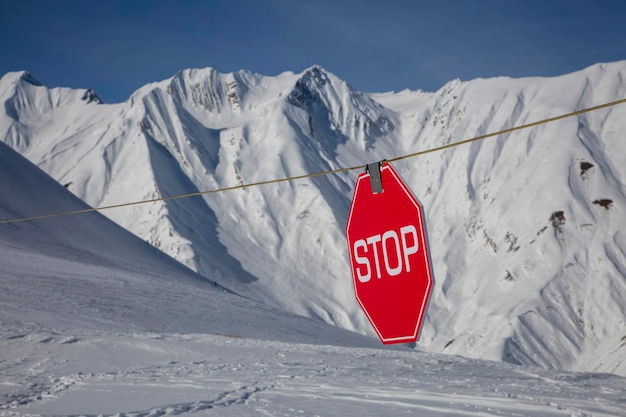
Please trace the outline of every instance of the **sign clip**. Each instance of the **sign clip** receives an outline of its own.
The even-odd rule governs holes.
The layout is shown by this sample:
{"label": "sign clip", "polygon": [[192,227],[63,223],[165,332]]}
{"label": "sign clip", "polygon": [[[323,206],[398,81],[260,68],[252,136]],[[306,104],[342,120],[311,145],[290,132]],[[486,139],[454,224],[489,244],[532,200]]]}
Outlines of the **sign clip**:
{"label": "sign clip", "polygon": [[371,187],[374,194],[378,194],[383,192],[380,169],[384,161],[384,160],[377,162],[365,165],[365,171],[369,174]]}

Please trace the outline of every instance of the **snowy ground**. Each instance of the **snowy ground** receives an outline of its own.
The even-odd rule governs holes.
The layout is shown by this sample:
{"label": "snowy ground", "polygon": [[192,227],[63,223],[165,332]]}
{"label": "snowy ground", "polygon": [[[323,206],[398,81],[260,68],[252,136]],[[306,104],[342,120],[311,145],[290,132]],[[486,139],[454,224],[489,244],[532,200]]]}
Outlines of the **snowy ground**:
{"label": "snowy ground", "polygon": [[0,348],[3,354],[0,370],[0,416],[55,415],[71,416],[88,415],[133,416],[192,415],[249,416],[337,415],[346,416],[382,415],[457,416],[546,416],[625,415],[626,404],[625,379],[614,375],[557,372],[447,356],[403,351],[273,342],[217,335],[140,333],[136,334],[85,332],[63,333],[30,327],[16,327],[2,330]]}

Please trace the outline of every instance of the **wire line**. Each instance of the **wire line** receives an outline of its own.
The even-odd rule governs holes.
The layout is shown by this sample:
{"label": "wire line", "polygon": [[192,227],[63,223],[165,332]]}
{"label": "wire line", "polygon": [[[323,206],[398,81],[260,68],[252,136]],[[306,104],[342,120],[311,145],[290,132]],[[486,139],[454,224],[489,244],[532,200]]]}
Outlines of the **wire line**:
{"label": "wire line", "polygon": [[[86,213],[136,205],[172,200],[204,195],[277,183],[294,181],[302,179],[335,174],[351,171],[359,169],[363,169],[365,165],[356,166],[290,177],[268,180],[216,189],[156,198],[146,200],[136,201],[92,208],[81,209],[6,220],[0,220],[0,224],[37,220],[76,214]],[[561,120],[582,114],[614,106],[619,104],[626,103],[626,99],[619,100],[588,108],[526,124],[451,143],[445,145],[416,152],[393,158],[386,159],[387,162],[392,162],[419,156],[444,150],[454,147],[521,130]]]}
{"label": "wire line", "polygon": [[481,140],[488,138],[505,134],[557,121],[582,114],[605,108],[611,107],[619,104],[626,103],[626,99],[619,100],[592,107],[554,117],[514,127],[483,135],[472,138],[425,150],[386,160],[392,162],[443,150],[453,147]]}

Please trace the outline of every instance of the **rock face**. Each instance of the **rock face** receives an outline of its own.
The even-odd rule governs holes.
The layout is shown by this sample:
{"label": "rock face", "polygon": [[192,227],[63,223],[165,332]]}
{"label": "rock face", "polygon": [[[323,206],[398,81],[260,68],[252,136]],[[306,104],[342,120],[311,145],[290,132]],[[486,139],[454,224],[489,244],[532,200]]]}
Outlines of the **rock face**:
{"label": "rock face", "polygon": [[[215,189],[366,164],[440,146],[626,97],[626,62],[616,62],[553,78],[453,80],[436,92],[409,91],[365,95],[317,65],[299,74],[287,72],[272,78],[244,71],[224,75],[210,68],[181,71],[169,79],[142,87],[122,104],[102,104],[93,91],[44,87],[27,73],[8,73],[0,81],[0,139],[32,161],[90,205],[101,206]],[[626,104],[406,160],[393,164],[424,206],[436,282],[418,348],[426,350],[550,367],[625,373],[626,301],[626,147],[622,138],[626,129]],[[283,309],[363,333],[373,334],[353,297],[344,231],[356,172],[347,172],[175,200],[160,201],[102,212],[109,218],[205,277],[239,293]]]}

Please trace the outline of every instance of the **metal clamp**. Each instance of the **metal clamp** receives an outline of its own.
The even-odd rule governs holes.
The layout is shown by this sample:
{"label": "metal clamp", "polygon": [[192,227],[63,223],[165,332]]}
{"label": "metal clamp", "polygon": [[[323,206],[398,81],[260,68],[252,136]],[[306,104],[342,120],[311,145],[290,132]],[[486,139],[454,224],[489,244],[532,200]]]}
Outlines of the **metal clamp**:
{"label": "metal clamp", "polygon": [[378,194],[383,192],[382,182],[381,177],[381,172],[380,170],[384,161],[384,160],[377,162],[365,165],[365,171],[369,174],[371,187],[374,194]]}

